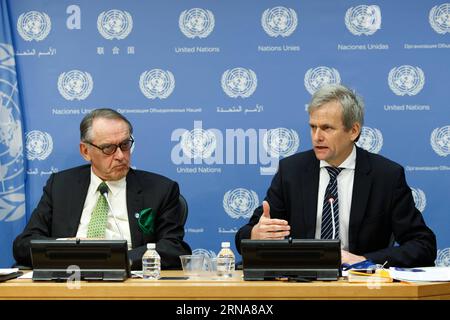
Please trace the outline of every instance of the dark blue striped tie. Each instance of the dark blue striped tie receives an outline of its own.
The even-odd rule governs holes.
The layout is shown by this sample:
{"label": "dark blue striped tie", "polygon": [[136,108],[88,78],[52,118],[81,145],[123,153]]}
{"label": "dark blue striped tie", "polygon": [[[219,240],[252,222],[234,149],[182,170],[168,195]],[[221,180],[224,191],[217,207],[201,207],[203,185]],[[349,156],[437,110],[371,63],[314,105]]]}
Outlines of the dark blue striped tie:
{"label": "dark blue striped tie", "polygon": [[339,207],[337,185],[337,177],[344,168],[326,167],[330,178],[328,185],[325,192],[322,215],[321,234],[321,239],[333,239],[333,217],[332,215],[330,199],[333,199],[332,203],[334,212],[335,238],[338,239],[339,237]]}

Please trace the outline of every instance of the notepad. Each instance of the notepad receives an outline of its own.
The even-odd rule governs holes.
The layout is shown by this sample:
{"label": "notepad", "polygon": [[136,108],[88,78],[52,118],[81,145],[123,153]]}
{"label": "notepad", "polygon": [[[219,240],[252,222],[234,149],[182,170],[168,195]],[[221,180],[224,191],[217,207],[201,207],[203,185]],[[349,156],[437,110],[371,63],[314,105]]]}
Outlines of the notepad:
{"label": "notepad", "polygon": [[348,273],[348,281],[351,282],[365,282],[378,283],[393,282],[393,280],[391,276],[390,275],[389,270],[383,269],[375,269],[371,271],[373,272],[363,272],[356,270],[349,270]]}

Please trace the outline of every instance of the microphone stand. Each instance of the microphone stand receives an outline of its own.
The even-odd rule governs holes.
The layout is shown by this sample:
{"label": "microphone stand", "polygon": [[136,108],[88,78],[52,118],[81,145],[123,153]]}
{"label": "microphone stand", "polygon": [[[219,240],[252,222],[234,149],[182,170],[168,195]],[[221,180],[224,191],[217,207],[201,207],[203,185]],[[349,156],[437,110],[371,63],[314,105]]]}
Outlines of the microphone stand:
{"label": "microphone stand", "polygon": [[328,200],[330,204],[331,211],[332,217],[332,231],[333,229],[332,238],[335,239],[336,237],[336,233],[335,220],[334,207],[334,203],[335,199],[332,197],[331,196]]}
{"label": "microphone stand", "polygon": [[125,239],[123,235],[116,219],[116,217],[111,205],[108,198],[108,189],[106,186],[105,188],[101,188],[100,192],[105,198],[113,216],[114,221],[117,228],[119,232],[121,239]]}

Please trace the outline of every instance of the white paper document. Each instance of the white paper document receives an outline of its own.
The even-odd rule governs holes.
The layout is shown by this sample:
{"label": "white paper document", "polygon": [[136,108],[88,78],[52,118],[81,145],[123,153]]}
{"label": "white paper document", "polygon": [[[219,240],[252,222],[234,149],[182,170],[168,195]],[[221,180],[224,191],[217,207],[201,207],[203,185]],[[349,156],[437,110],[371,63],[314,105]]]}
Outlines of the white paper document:
{"label": "white paper document", "polygon": [[0,275],[6,275],[14,273],[18,271],[20,269],[16,268],[0,268]]}
{"label": "white paper document", "polygon": [[29,271],[31,272],[27,272],[23,274],[23,275],[18,278],[19,279],[32,279],[33,273],[33,271]]}
{"label": "white paper document", "polygon": [[391,267],[389,270],[390,274],[393,279],[410,282],[443,282],[450,281],[450,267],[431,267],[409,268],[399,268]]}

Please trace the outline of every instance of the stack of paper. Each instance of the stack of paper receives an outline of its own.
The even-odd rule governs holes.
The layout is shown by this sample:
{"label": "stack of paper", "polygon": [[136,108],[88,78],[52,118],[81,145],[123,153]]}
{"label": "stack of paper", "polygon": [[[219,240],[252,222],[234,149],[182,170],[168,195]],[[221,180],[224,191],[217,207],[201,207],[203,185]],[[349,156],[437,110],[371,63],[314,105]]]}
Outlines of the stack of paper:
{"label": "stack of paper", "polygon": [[390,267],[389,271],[392,278],[397,280],[411,282],[428,282],[441,281],[443,282],[450,281],[450,267],[434,267],[412,268],[396,268]]}

